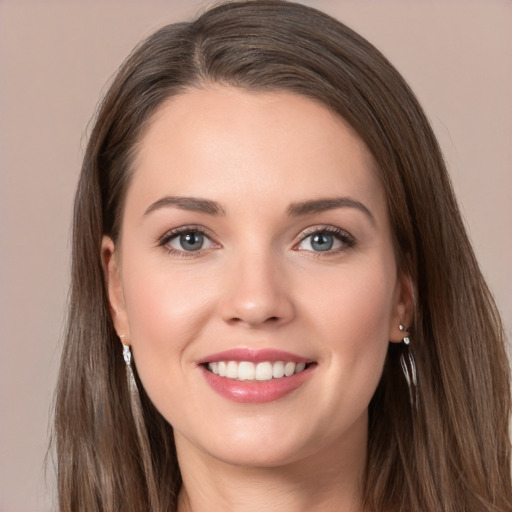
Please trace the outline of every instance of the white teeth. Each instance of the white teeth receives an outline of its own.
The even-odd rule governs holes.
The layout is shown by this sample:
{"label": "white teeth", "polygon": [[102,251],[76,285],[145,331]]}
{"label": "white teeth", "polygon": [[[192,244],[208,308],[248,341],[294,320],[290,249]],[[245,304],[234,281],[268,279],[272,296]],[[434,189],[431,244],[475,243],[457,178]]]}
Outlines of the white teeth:
{"label": "white teeth", "polygon": [[280,378],[284,376],[285,372],[285,367],[283,362],[279,361],[273,364],[273,377],[276,378]]}
{"label": "white teeth", "polygon": [[238,368],[238,363],[234,361],[230,361],[227,363],[226,372],[226,377],[234,379],[238,378],[238,373],[239,375]]}
{"label": "white teeth", "polygon": [[297,373],[295,374],[302,372],[305,368],[305,363],[301,362],[303,363],[297,363],[295,369],[294,373]]}
{"label": "white teeth", "polygon": [[272,363],[268,362],[262,362],[257,364],[256,369],[256,374],[255,376],[256,380],[261,381],[271,380],[272,378]]}
{"label": "white teeth", "polygon": [[285,370],[285,376],[289,377],[295,373],[296,364],[292,362],[287,362],[285,365],[284,372]]}
{"label": "white teeth", "polygon": [[256,373],[256,368],[254,363],[250,362],[244,362],[239,362],[238,369],[238,376],[239,380],[254,380]]}
{"label": "white teeth", "polygon": [[267,381],[273,378],[276,379],[284,377],[289,377],[305,370],[306,366],[304,362],[299,363],[278,361],[273,363],[271,362],[261,362],[256,364],[248,361],[219,361],[217,362],[208,363],[208,369],[213,373],[222,377],[244,381]]}

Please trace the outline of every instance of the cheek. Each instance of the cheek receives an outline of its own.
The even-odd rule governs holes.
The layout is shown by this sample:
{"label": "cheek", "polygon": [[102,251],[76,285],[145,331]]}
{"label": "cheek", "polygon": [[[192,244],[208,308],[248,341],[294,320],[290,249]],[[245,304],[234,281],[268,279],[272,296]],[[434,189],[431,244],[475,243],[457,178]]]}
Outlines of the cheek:
{"label": "cheek", "polygon": [[388,336],[395,303],[396,276],[391,265],[386,265],[379,262],[373,265],[364,265],[360,267],[352,267],[345,272],[334,273],[324,282],[329,283],[328,293],[317,293],[304,308],[310,311],[309,320],[324,341],[322,348],[329,369],[335,377],[336,384],[332,389],[345,389],[345,397],[352,397],[366,406],[375,390],[380,378],[389,343]]}
{"label": "cheek", "polygon": [[[355,346],[370,343],[388,341],[389,325],[393,314],[395,303],[396,275],[391,265],[386,265],[378,261],[358,266],[352,266],[337,272],[326,272],[324,276],[316,275],[316,293],[312,294],[308,303],[304,305],[304,309],[313,312],[312,319],[316,318],[321,319],[326,332],[330,332],[329,339],[343,339],[352,340]],[[323,290],[318,286],[324,282]]]}
{"label": "cheek", "polygon": [[[127,262],[123,278],[126,308],[135,363],[144,386],[157,407],[162,398],[163,390],[177,388],[176,375],[186,375],[185,366],[194,364],[188,355],[194,347],[195,340],[199,339],[215,307],[215,287],[211,284],[206,286],[204,278],[198,283],[198,272],[171,272],[157,262],[151,270],[151,261],[141,266]],[[144,268],[145,272],[140,272],[139,268]]]}
{"label": "cheek", "polygon": [[206,310],[214,304],[215,286],[211,279],[206,278],[204,270],[193,268],[171,268],[162,257],[157,256],[140,261],[134,257],[123,266],[123,280],[126,306],[133,343],[156,343],[163,335],[167,345],[172,341],[174,346],[179,346],[183,338],[187,339],[204,324],[201,318]]}

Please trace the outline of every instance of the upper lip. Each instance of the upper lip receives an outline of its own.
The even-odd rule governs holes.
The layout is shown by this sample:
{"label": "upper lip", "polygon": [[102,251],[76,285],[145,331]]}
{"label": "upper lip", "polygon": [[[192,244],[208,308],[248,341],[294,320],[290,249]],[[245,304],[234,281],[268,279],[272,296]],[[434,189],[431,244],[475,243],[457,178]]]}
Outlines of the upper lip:
{"label": "upper lip", "polygon": [[207,356],[197,361],[197,365],[214,362],[225,361],[247,361],[256,363],[261,362],[275,362],[280,361],[300,363],[309,363],[314,362],[310,359],[299,355],[284,351],[268,348],[264,349],[244,348],[235,348],[229,350],[216,353]]}

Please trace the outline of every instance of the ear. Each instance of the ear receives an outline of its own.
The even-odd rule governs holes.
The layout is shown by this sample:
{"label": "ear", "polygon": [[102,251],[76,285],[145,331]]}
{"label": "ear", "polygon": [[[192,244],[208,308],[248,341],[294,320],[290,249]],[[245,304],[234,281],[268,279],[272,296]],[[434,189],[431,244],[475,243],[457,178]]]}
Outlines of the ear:
{"label": "ear", "polygon": [[130,339],[129,326],[126,310],[122,280],[119,263],[119,256],[116,252],[114,243],[110,237],[104,236],[102,241],[101,256],[107,291],[110,307],[111,316],[118,336],[123,339],[123,343],[128,344]]}
{"label": "ear", "polygon": [[414,287],[411,276],[399,270],[395,292],[394,306],[391,317],[388,338],[391,342],[400,343],[406,334],[398,328],[402,325],[407,329],[412,323],[414,308]]}

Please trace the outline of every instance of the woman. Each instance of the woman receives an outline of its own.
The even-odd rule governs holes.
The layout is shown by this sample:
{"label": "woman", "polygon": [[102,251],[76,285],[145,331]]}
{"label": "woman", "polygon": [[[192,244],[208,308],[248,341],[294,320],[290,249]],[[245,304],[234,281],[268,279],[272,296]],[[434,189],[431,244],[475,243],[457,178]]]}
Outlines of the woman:
{"label": "woman", "polygon": [[479,270],[461,220],[437,142],[418,103],[398,73],[374,47],[342,24],[311,8],[278,0],[220,4],[191,23],[166,26],[140,45],[126,61],[102,103],[87,148],[75,203],[72,285],[66,345],[64,349],[56,408],[56,432],[60,510],[100,511],[294,510],[397,511],[512,511],[508,426],[510,411],[509,374],[500,319]]}

